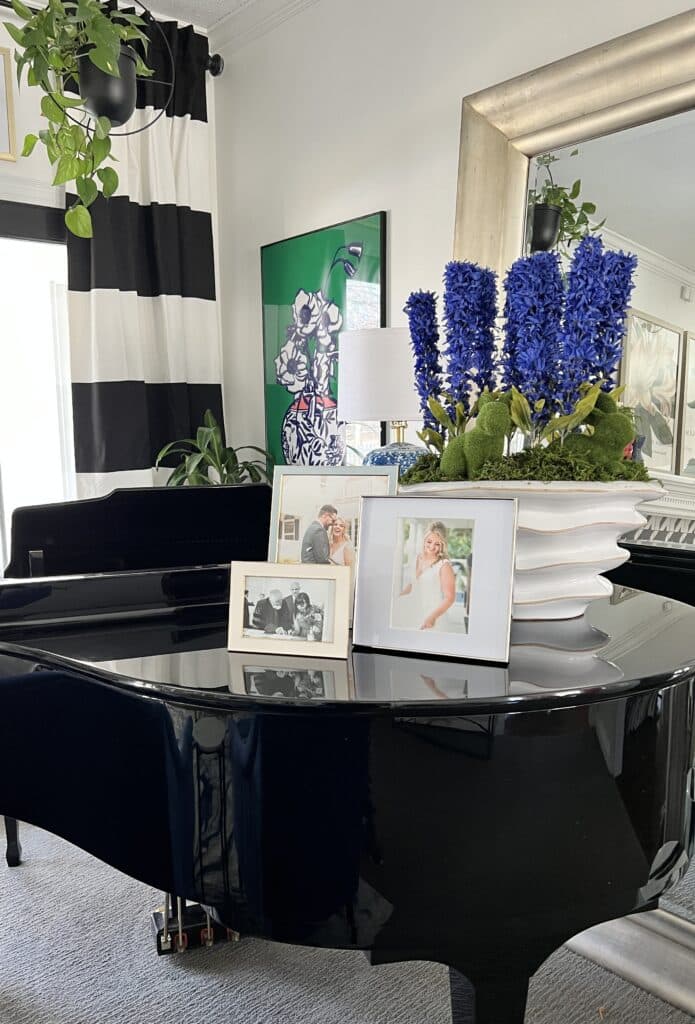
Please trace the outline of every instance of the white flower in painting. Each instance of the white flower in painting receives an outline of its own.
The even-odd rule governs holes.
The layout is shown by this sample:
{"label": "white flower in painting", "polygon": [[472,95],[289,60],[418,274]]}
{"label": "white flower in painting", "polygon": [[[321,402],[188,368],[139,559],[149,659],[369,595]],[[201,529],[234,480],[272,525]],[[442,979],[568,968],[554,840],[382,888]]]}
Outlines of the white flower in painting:
{"label": "white flower in painting", "polygon": [[336,371],[337,359],[337,351],[334,346],[330,351],[317,351],[314,356],[313,364],[312,365],[314,378],[316,383],[316,392],[321,395],[330,396],[330,390],[331,380]]}
{"label": "white flower in painting", "polygon": [[320,319],[322,308],[322,300],[321,293],[310,293],[301,289],[297,293],[293,305],[293,315],[295,327],[298,333],[306,337],[312,335],[316,329]]}
{"label": "white flower in painting", "polygon": [[292,394],[300,393],[304,388],[308,374],[308,359],[306,354],[297,344],[294,338],[290,338],[283,347],[275,361],[276,381],[284,387]]}
{"label": "white flower in painting", "polygon": [[321,308],[317,333],[321,342],[325,344],[327,337],[340,331],[343,323],[343,319],[338,306],[334,302],[325,299],[319,291],[318,295],[321,302]]}

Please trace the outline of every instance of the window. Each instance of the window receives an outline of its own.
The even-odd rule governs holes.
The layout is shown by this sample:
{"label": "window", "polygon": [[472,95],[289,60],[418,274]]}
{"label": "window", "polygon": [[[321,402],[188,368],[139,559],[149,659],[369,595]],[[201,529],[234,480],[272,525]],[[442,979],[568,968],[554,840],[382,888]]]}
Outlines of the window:
{"label": "window", "polygon": [[300,519],[289,515],[283,515],[280,520],[279,529],[279,540],[299,541],[299,537]]}
{"label": "window", "polygon": [[0,574],[7,562],[9,532],[12,511],[19,506],[64,500],[75,496],[67,317],[67,258],[65,245],[1,236],[4,224],[0,223],[0,549]]}

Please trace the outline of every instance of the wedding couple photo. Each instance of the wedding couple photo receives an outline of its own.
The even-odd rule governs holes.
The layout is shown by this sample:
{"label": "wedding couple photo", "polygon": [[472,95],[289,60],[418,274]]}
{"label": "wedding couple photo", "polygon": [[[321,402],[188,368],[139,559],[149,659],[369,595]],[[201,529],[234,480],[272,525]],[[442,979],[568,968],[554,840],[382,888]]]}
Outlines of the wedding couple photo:
{"label": "wedding couple photo", "polygon": [[268,638],[291,638],[310,641],[331,643],[333,639],[333,616],[334,592],[335,584],[333,580],[304,579],[289,580],[283,577],[252,576],[245,579],[243,622],[243,637],[250,637],[262,635]]}
{"label": "wedding couple photo", "polygon": [[391,627],[396,629],[419,630],[434,630],[447,633],[464,634],[468,633],[471,580],[473,533],[474,523],[469,520],[430,520],[422,518],[398,518],[397,523],[397,541],[394,562],[391,613]]}

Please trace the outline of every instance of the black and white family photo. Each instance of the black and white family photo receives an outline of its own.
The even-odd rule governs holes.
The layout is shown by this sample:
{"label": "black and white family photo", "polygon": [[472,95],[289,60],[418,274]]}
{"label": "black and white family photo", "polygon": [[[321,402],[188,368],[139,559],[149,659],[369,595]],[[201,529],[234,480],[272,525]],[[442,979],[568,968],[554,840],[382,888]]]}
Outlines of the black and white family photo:
{"label": "black and white family photo", "polygon": [[268,637],[289,637],[302,640],[331,643],[333,628],[331,609],[333,604],[334,581],[330,580],[273,578],[256,576],[246,578],[244,602],[243,636],[250,637],[262,634]]}
{"label": "black and white family photo", "polygon": [[335,690],[334,672],[329,670],[292,668],[275,668],[250,666],[244,670],[245,693],[271,697],[284,697],[302,699],[314,699],[334,696]]}

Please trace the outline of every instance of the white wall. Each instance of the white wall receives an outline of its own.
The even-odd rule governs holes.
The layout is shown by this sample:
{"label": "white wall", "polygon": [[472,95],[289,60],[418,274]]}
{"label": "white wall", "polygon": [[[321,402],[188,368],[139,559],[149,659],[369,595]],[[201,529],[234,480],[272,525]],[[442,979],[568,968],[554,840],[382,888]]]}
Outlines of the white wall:
{"label": "white wall", "polygon": [[222,317],[225,360],[225,393],[228,433],[232,444],[263,443],[262,347],[259,246],[288,236],[380,209],[388,210],[389,323],[395,323],[412,288],[439,288],[442,270],[452,253],[461,101],[462,96],[626,32],[688,9],[692,4],[675,0],[635,0],[629,5],[620,0],[556,0],[551,9],[544,0],[483,0],[320,0],[235,52],[229,27],[211,31],[212,46],[226,57],[225,73],[216,83]]}
{"label": "white wall", "polygon": [[[17,87],[14,61],[12,61],[13,78],[12,85],[15,113],[17,161],[0,161],[0,199],[58,206],[63,206],[64,190],[51,188],[53,173],[45,154],[45,148],[39,145],[29,158],[19,157],[25,135],[30,132],[37,134],[42,125],[40,111],[41,90],[27,87],[25,77],[21,89]],[[0,47],[15,50],[15,44],[2,24],[0,24]],[[19,25],[19,22],[10,12],[3,9],[1,13],[2,20],[12,20]]]}

